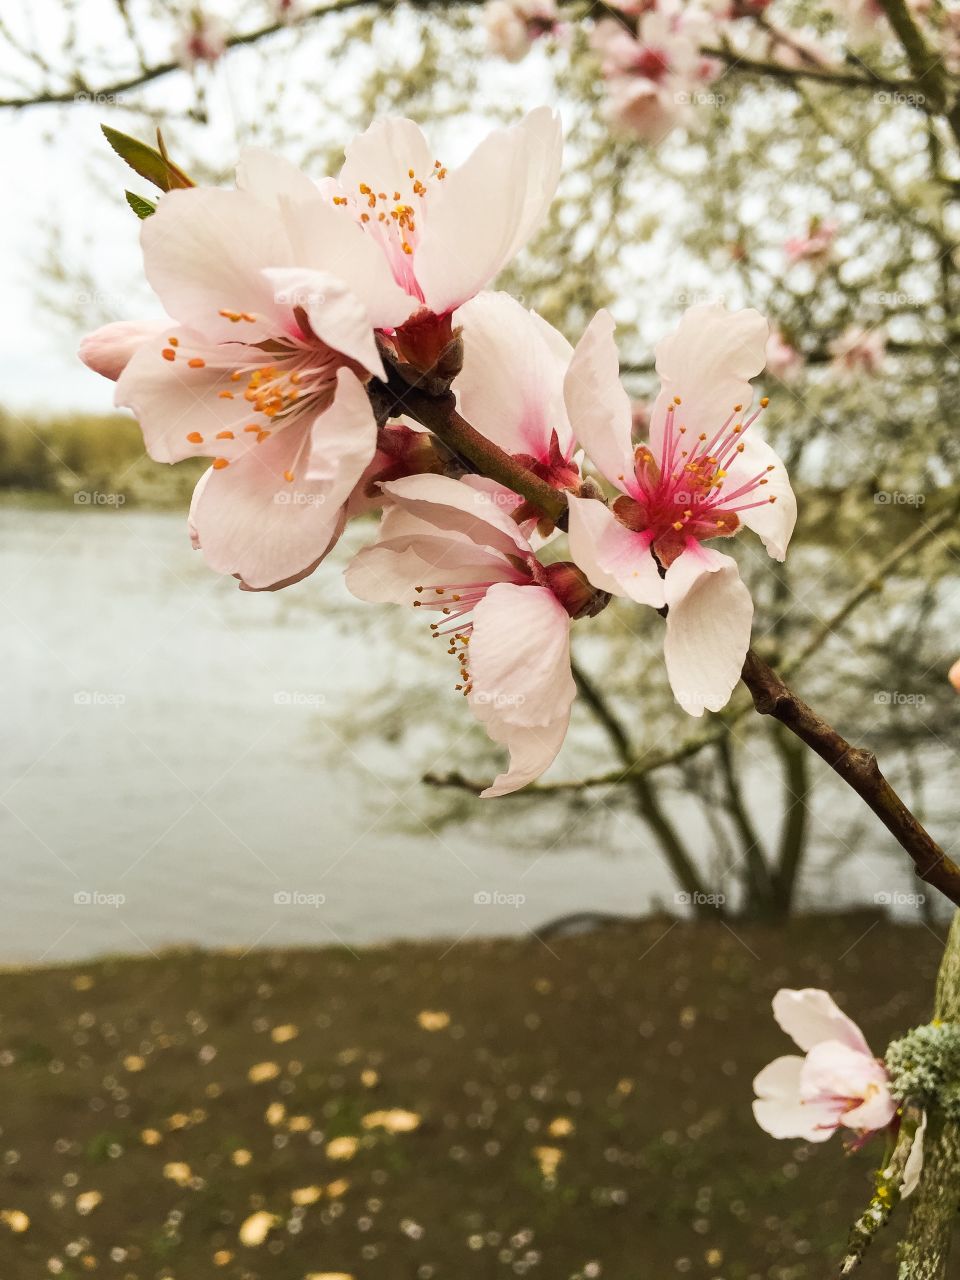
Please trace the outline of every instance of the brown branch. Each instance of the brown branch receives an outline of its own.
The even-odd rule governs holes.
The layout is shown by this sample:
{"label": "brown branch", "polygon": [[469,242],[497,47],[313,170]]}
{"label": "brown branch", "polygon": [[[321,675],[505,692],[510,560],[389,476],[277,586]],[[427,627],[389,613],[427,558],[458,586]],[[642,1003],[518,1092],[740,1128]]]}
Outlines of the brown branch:
{"label": "brown branch", "polygon": [[911,858],[919,877],[942,892],[954,904],[960,905],[960,869],[926,831],[900,798],[881,772],[874,754],[851,744],[795,694],[784,682],[753,650],[748,650],[741,677],[750,691],[756,710],[777,720],[821,757],[879,818]]}

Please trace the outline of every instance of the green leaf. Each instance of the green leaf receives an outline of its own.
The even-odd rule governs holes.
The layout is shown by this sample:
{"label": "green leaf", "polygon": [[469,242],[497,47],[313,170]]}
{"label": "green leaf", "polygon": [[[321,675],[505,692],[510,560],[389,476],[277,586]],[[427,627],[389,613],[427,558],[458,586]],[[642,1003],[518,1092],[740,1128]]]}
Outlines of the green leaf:
{"label": "green leaf", "polygon": [[128,136],[106,125],[101,125],[102,132],[113,149],[132,169],[163,192],[178,188],[187,188],[195,185],[191,179],[166,156],[165,149],[161,152],[143,142]]}
{"label": "green leaf", "polygon": [[149,200],[126,189],[125,196],[128,204],[140,219],[144,219],[155,212],[157,205]]}

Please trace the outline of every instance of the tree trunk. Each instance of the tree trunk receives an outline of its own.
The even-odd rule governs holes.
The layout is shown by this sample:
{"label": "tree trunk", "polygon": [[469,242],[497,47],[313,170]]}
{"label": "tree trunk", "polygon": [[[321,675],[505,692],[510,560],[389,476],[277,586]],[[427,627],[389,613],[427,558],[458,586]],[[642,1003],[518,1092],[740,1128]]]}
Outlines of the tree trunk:
{"label": "tree trunk", "polygon": [[[947,1280],[947,1270],[952,1232],[960,1203],[960,1122],[929,1115],[924,1145],[924,1167],[920,1183],[914,1195],[908,1232],[901,1247],[899,1280]],[[960,910],[954,916],[938,976],[934,1014],[934,1020],[960,1022]]]}

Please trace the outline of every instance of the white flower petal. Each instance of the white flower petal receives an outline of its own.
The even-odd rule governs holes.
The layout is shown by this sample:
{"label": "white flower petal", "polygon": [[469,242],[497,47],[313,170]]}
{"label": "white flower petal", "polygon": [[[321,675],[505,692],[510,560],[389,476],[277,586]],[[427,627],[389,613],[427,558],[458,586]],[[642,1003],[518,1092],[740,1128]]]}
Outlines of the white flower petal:
{"label": "white flower petal", "polygon": [[479,432],[511,454],[525,453],[542,462],[547,458],[552,434],[556,430],[561,451],[568,453],[572,436],[563,399],[563,381],[573,350],[558,332],[506,293],[482,292],[459,309],[456,320],[462,327],[465,363],[454,384],[463,415]]}
{"label": "white flower petal", "polygon": [[530,113],[518,125],[492,132],[478,146],[463,165],[447,172],[443,181],[429,191],[424,231],[416,249],[415,270],[427,307],[439,315],[451,311],[485,287],[527,241],[545,215],[555,193],[560,170],[562,131],[558,115],[544,106]]}
{"label": "white flower petal", "polygon": [[634,477],[631,404],[619,378],[619,356],[613,336],[615,326],[612,316],[604,309],[594,316],[577,345],[564,382],[564,395],[568,414],[575,437],[599,471],[608,481],[623,492],[628,492]]}
{"label": "white flower petal", "polygon": [[793,1039],[797,1046],[806,1052],[822,1041],[837,1040],[870,1057],[870,1049],[860,1029],[836,1004],[827,992],[819,989],[780,989],[773,998],[773,1011],[775,1019],[783,1031]]}
{"label": "white flower petal", "polygon": [[583,499],[570,495],[568,499],[569,523],[568,533],[571,557],[595,588],[659,608],[665,603],[665,587],[650,549],[651,534],[643,532],[634,532],[625,528],[603,502],[593,499]]}
{"label": "white flower petal", "polygon": [[652,411],[650,445],[655,458],[659,455],[667,409],[677,396],[682,400],[676,418],[693,437],[705,431],[711,438],[739,404],[745,414],[753,395],[749,380],[764,369],[769,328],[765,319],[752,308],[730,313],[721,302],[695,305],[685,312],[677,329],[659,343],[656,349],[656,367],[661,379],[661,389]]}
{"label": "white flower petal", "polygon": [[677,702],[691,715],[700,716],[704,710],[720,711],[738,681],[750,639],[753,611],[751,595],[741,580],[735,560],[691,540],[687,548],[668,569],[665,580],[665,595],[668,608],[664,648],[668,676]]}

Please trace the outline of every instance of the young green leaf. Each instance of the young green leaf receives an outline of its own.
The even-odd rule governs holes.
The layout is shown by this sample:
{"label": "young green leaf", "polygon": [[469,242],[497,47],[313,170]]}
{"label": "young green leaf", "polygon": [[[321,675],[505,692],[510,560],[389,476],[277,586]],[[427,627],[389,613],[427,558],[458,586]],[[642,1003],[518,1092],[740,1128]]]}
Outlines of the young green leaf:
{"label": "young green leaf", "polygon": [[106,125],[101,125],[102,132],[115,152],[136,172],[164,192],[177,188],[187,188],[195,185],[191,179],[163,153],[143,142],[128,136]]}
{"label": "young green leaf", "polygon": [[125,196],[128,204],[140,219],[144,219],[156,211],[156,204],[147,199],[127,190]]}

